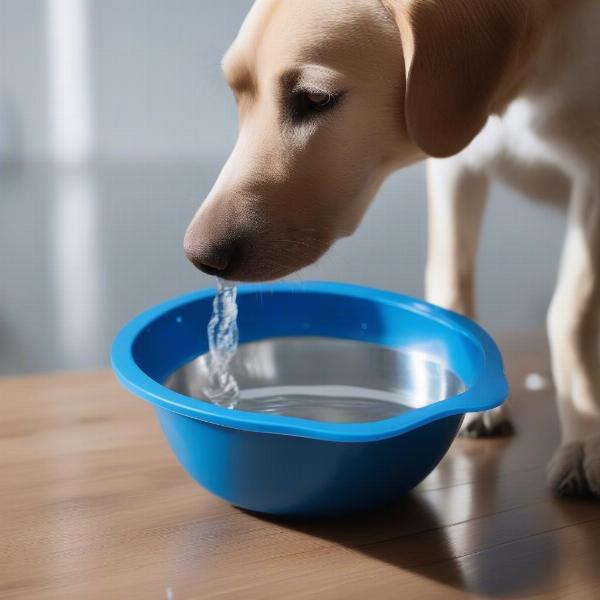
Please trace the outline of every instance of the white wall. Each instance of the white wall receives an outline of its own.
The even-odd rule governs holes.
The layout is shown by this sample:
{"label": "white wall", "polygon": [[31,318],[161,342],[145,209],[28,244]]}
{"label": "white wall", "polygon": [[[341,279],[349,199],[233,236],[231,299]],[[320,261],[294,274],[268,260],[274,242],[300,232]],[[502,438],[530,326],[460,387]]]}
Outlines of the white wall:
{"label": "white wall", "polygon": [[[89,56],[89,92],[93,137],[92,155],[103,161],[195,160],[226,153],[234,139],[237,125],[233,101],[220,75],[220,58],[234,36],[251,4],[251,0],[229,0],[222,2],[203,0],[78,0],[86,12],[87,29],[83,35]],[[0,152],[7,154],[7,146],[26,160],[51,160],[55,158],[50,109],[49,53],[48,18],[52,3],[63,0],[0,0]],[[19,131],[17,148],[12,141],[15,129]]]}
{"label": "white wall", "polygon": [[44,5],[43,0],[0,0],[0,159],[8,154],[38,159],[48,157],[48,105],[47,101]]}
{"label": "white wall", "polygon": [[[53,133],[57,114],[68,113],[60,119],[63,142],[77,149],[79,124],[89,109],[92,168],[72,178],[72,170],[38,165],[30,169],[0,170],[0,255],[11,259],[0,262],[0,372],[87,366],[104,363],[112,334],[125,320],[145,306],[189,289],[212,285],[212,278],[202,276],[184,260],[180,244],[186,225],[214,181],[236,135],[237,122],[233,100],[220,75],[220,58],[237,30],[252,0],[0,0],[0,157],[20,156],[26,161],[53,161],[57,144]],[[541,328],[555,279],[564,225],[563,214],[523,200],[513,191],[495,185],[485,222],[478,268],[478,294],[481,323],[494,330]],[[319,263],[297,277],[341,280],[422,295],[426,243],[425,184],[423,164],[396,173],[383,187],[360,229],[351,239],[343,240]],[[52,57],[80,44],[84,46],[67,73],[48,69]],[[48,27],[48,15],[70,18],[56,52],[48,52],[56,27]],[[59,111],[50,99],[57,87],[65,100]],[[85,285],[85,293],[73,293],[71,285]],[[85,25],[78,34],[71,26],[79,21]]]}
{"label": "white wall", "polygon": [[223,2],[190,0],[165,1],[160,0],[104,0],[93,4],[92,14],[93,30],[92,50],[97,152],[102,158],[194,159],[227,152],[234,141],[237,123],[233,99],[221,76],[220,59],[235,35],[251,4],[250,0],[228,0]]}

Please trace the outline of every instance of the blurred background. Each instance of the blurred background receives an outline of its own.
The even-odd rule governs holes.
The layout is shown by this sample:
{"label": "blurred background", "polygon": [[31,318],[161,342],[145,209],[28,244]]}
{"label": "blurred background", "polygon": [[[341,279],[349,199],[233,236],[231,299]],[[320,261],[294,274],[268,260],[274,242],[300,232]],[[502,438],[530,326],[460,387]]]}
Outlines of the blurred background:
{"label": "blurred background", "polygon": [[[182,237],[189,220],[209,190],[234,141],[237,127],[235,105],[220,75],[220,57],[234,37],[252,0],[0,0],[0,374],[102,366],[108,364],[110,344],[117,329],[136,313],[157,302],[194,289],[214,286],[213,279],[196,271],[182,255]],[[484,226],[478,269],[479,320],[495,334],[543,328],[557,268],[565,217],[559,212],[523,199],[509,189],[494,186]],[[422,296],[426,245],[426,211],[424,166],[418,165],[396,174],[384,185],[356,236],[338,243],[320,263],[290,278],[348,281]]]}

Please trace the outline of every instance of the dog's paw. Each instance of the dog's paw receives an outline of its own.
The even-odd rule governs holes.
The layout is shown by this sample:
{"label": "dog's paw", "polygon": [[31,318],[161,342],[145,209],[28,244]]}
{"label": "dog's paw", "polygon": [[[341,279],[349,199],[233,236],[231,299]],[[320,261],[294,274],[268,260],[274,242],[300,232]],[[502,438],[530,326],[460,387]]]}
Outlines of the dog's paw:
{"label": "dog's paw", "polygon": [[502,405],[493,409],[479,413],[469,413],[465,415],[459,434],[463,437],[475,438],[503,436],[514,434],[514,428],[506,405]]}
{"label": "dog's paw", "polygon": [[562,446],[556,451],[547,468],[547,481],[551,489],[558,495],[572,497],[592,495],[600,499],[600,434],[595,434],[582,440],[569,443]]}
{"label": "dog's paw", "polygon": [[596,434],[585,439],[584,444],[584,457],[583,468],[587,481],[590,492],[595,496],[600,498],[600,434]]}

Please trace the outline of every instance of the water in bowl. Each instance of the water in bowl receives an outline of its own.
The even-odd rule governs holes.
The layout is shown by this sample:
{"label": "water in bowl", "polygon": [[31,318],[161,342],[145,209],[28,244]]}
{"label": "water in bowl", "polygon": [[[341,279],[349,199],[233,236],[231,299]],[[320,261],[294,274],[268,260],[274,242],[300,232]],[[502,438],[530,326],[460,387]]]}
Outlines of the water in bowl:
{"label": "water in bowl", "polygon": [[221,285],[214,302],[214,312],[209,329],[210,352],[193,360],[172,374],[165,382],[166,386],[182,394],[242,411],[275,414],[327,422],[352,423],[382,420],[448,398],[465,390],[461,380],[443,364],[417,349],[401,349],[381,346],[361,341],[312,336],[271,338],[237,346],[235,290]]}

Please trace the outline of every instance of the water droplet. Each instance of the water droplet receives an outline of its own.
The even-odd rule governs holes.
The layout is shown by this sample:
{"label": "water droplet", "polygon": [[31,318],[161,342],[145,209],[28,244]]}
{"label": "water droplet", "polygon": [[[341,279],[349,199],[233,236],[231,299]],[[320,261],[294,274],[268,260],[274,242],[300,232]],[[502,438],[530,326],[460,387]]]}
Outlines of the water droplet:
{"label": "water droplet", "polygon": [[524,384],[526,389],[530,391],[543,391],[549,388],[549,381],[547,377],[541,373],[537,372],[533,372],[528,374],[525,378]]}

